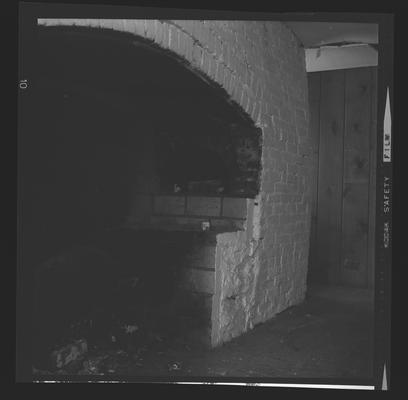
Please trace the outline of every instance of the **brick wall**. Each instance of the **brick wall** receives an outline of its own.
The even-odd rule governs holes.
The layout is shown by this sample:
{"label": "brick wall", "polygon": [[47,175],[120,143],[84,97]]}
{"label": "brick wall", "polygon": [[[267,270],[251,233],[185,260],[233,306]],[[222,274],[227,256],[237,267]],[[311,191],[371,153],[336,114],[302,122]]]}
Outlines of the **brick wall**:
{"label": "brick wall", "polygon": [[244,224],[247,213],[247,199],[243,198],[236,198],[220,196],[199,196],[179,194],[136,194],[134,197],[134,204],[138,207],[129,218],[128,224],[139,228],[175,230],[203,231],[203,223],[209,223],[209,227],[212,232],[216,232],[235,231],[244,229]]}
{"label": "brick wall", "polygon": [[212,316],[213,310],[212,306],[215,287],[215,262],[216,242],[213,234],[195,233],[191,244],[187,247],[184,259],[181,266],[181,271],[179,285],[181,300],[182,304],[189,302],[194,302],[194,315],[202,321],[199,328],[201,331],[199,336],[202,343],[208,346],[211,346]]}
{"label": "brick wall", "polygon": [[[215,291],[213,306],[213,344],[218,344],[245,331],[257,323],[266,320],[287,307],[303,300],[305,293],[310,230],[310,219],[311,183],[313,167],[307,98],[307,84],[304,52],[296,38],[286,26],[279,22],[243,21],[175,21],[139,20],[83,20],[39,19],[39,25],[76,25],[110,29],[130,33],[147,40],[186,61],[186,67],[210,82],[214,82],[224,88],[226,94],[244,110],[262,131],[263,144],[261,185],[252,222],[244,224],[244,231],[220,233],[217,242]],[[232,281],[237,288],[235,294],[228,293]],[[202,212],[213,212],[213,205]]]}

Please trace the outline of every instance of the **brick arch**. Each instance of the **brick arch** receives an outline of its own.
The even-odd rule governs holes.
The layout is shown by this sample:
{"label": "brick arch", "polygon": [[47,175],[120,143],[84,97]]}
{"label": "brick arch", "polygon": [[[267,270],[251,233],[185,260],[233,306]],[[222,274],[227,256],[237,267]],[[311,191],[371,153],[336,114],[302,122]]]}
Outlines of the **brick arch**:
{"label": "brick arch", "polygon": [[209,21],[188,21],[117,19],[38,19],[38,24],[44,26],[70,26],[87,27],[97,29],[106,29],[134,35],[145,40],[158,47],[171,53],[180,60],[184,61],[187,68],[211,85],[215,84],[222,89],[228,102],[235,103],[242,114],[254,123],[259,122],[261,103],[256,100],[255,93],[257,89],[255,85],[254,72],[244,64],[238,55],[233,55],[231,49],[231,42],[238,40],[231,29],[229,38],[224,31],[223,35]]}
{"label": "brick arch", "polygon": [[181,21],[110,19],[39,19],[38,24],[44,26],[75,26],[107,29],[131,34],[149,41],[186,61],[186,65],[209,82],[219,84],[231,100],[239,105],[262,132],[262,158],[259,196],[253,201],[247,203],[248,212],[245,231],[221,234],[217,240],[217,250],[221,262],[215,267],[219,273],[216,277],[217,294],[214,298],[213,309],[217,310],[213,317],[214,325],[212,343],[218,344],[240,334],[260,322],[265,321],[286,308],[302,301],[306,292],[306,279],[311,221],[313,179],[316,169],[315,145],[309,127],[307,81],[304,50],[295,36],[283,23],[267,21]]}

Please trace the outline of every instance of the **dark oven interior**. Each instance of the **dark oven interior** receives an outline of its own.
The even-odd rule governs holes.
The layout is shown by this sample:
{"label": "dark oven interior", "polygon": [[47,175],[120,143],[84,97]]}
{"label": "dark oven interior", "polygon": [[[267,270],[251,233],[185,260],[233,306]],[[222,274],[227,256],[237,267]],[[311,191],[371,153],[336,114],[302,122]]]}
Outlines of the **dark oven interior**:
{"label": "dark oven interior", "polygon": [[[215,230],[200,230],[203,215],[196,214],[198,223],[191,228],[178,222],[179,212],[169,211],[177,223],[149,225],[152,203],[155,196],[200,196],[214,199],[255,197],[259,189],[259,173],[261,152],[260,133],[221,93],[219,88],[211,87],[177,60],[154,49],[151,45],[101,31],[97,33],[81,28],[63,29],[42,28],[38,34],[35,129],[23,139],[24,199],[24,267],[34,270],[34,319],[36,359],[46,356],[52,349],[74,338],[86,337],[89,346],[106,346],[121,342],[133,347],[166,337],[194,336],[192,332],[201,332],[199,341],[208,343],[211,330],[212,289],[202,283],[211,280],[214,273]],[[186,278],[185,268],[195,263],[197,268]],[[137,202],[144,194],[149,203],[143,207]],[[195,287],[194,281],[205,275]],[[218,231],[225,229],[219,224]]]}

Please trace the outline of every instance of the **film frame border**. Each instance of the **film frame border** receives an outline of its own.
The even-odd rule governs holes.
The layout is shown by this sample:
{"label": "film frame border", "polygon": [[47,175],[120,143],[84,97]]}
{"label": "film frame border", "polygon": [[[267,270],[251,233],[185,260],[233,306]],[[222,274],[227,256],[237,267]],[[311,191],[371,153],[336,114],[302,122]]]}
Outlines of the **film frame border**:
{"label": "film frame border", "polygon": [[[379,49],[377,103],[377,159],[376,182],[375,263],[375,344],[373,380],[361,383],[367,386],[373,385],[376,390],[387,390],[390,382],[390,339],[392,244],[392,214],[393,164],[394,158],[392,125],[394,92],[393,81],[393,41],[394,21],[393,14],[329,13],[282,13],[212,10],[160,8],[97,4],[66,4],[20,3],[18,20],[19,24],[18,107],[18,147],[23,143],[23,131],[27,132],[34,116],[30,105],[35,100],[30,93],[30,83],[34,82],[32,65],[35,58],[35,33],[37,25],[37,18],[73,17],[90,18],[102,17],[113,18],[163,18],[192,19],[196,18],[217,19],[233,19],[326,22],[363,22],[379,24]],[[22,270],[22,255],[17,251],[17,285],[16,380],[23,382],[33,382],[30,363],[26,356],[30,351],[29,339],[22,334],[29,328],[30,314],[30,306],[27,302],[27,294],[30,290],[31,273]],[[270,384],[298,384],[313,385],[310,379],[274,379],[268,380]],[[322,378],[322,382],[313,379],[314,385],[341,385],[341,381]],[[227,383],[238,379],[205,379],[203,383]],[[56,381],[82,381],[77,377],[63,378],[56,376]],[[263,385],[256,379],[248,379],[245,383],[249,385]],[[389,118],[391,125],[388,133],[384,126],[384,118]],[[21,194],[22,178],[18,176],[18,189]],[[388,105],[390,116],[386,117],[387,93],[389,101]],[[21,219],[18,218],[18,227],[21,228]],[[21,244],[21,234],[18,238],[18,244]],[[347,380],[344,385],[354,384]],[[183,380],[194,384],[194,380]],[[21,201],[18,197],[18,210]],[[132,381],[125,378],[126,383]],[[43,382],[51,380],[45,378]]]}

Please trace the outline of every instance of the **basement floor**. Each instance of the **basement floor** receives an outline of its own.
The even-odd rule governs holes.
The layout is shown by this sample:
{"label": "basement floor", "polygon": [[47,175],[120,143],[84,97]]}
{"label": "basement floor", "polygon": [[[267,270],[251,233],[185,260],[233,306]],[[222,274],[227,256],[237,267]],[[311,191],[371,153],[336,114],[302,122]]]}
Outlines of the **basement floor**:
{"label": "basement floor", "polygon": [[174,380],[179,381],[184,379],[201,381],[206,378],[216,379],[221,378],[262,378],[310,378],[334,378],[369,379],[372,373],[373,351],[373,292],[361,289],[341,287],[316,286],[309,289],[305,302],[286,310],[267,322],[257,326],[251,331],[216,349],[207,350],[199,346],[192,346],[188,339],[178,336],[176,340],[153,335],[151,341],[144,346],[132,349],[115,347],[89,351],[85,359],[59,374],[91,375],[104,375],[113,379],[117,376],[133,378],[138,381]]}

